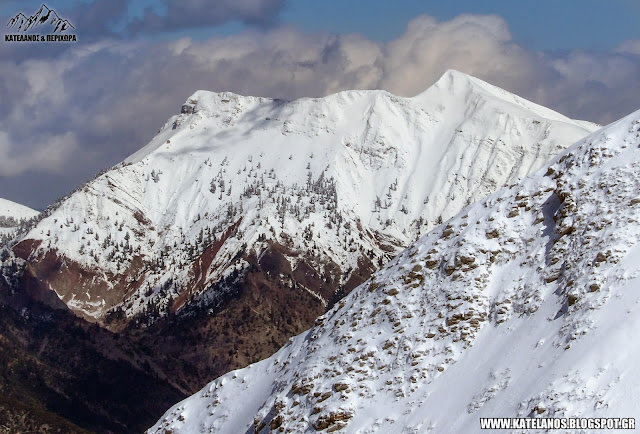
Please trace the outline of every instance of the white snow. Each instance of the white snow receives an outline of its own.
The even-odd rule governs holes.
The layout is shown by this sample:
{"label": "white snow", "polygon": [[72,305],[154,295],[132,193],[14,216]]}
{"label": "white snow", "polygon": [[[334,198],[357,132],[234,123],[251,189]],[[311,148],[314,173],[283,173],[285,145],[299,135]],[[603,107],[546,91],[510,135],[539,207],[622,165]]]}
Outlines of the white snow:
{"label": "white snow", "polygon": [[[51,249],[88,268],[113,277],[106,282],[125,274],[134,256],[144,260],[143,283],[134,296],[97,306],[95,298],[83,311],[79,294],[73,307],[98,318],[118,302],[129,316],[142,311],[149,301],[174,297],[192,279],[190,263],[207,246],[198,240],[202,231],[219,239],[236,222],[239,228],[225,242],[206,273],[206,283],[217,282],[226,272],[243,244],[259,253],[264,247],[261,237],[288,244],[292,250],[323,260],[331,260],[344,271],[357,268],[358,257],[368,257],[374,264],[386,262],[404,247],[463,208],[503,186],[515,183],[572,143],[596,129],[594,125],[571,119],[456,71],[449,71],[430,89],[414,98],[401,98],[382,91],[347,91],[323,98],[289,101],[198,91],[191,96],[183,108],[185,113],[172,117],[153,140],[118,167],[92,181],[64,202],[25,237],[42,241],[34,258]],[[160,290],[170,280],[177,289]]]}
{"label": "white snow", "polygon": [[535,174],[468,207],[414,243],[322,317],[313,328],[293,339],[271,358],[222,376],[168,411],[148,432],[199,433],[290,432],[393,433],[480,433],[480,417],[636,417],[640,406],[640,347],[636,338],[640,317],[640,110],[576,143]]}
{"label": "white snow", "polygon": [[8,236],[14,232],[17,227],[17,224],[12,224],[37,216],[39,212],[23,205],[10,201],[6,199],[0,198],[0,220],[7,219],[11,219],[11,221],[6,221],[5,224],[0,224],[0,236],[4,235]]}
{"label": "white snow", "polygon": [[39,212],[23,205],[4,199],[0,198],[0,216],[7,217],[11,217],[18,220],[31,218],[39,214]]}

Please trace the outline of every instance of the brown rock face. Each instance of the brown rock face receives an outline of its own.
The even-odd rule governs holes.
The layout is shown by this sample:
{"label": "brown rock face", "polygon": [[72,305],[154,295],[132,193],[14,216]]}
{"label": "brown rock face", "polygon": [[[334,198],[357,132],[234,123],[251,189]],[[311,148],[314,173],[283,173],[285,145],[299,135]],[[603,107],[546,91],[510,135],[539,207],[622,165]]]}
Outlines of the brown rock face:
{"label": "brown rock face", "polygon": [[[138,290],[143,281],[131,278],[141,273],[143,264],[142,258],[138,256],[132,258],[128,267],[116,276],[110,273],[101,273],[96,270],[91,270],[66,257],[57,250],[49,250],[43,254],[37,254],[38,241],[28,239],[20,242],[13,248],[14,254],[28,262],[23,279],[22,288],[34,294],[36,298],[54,307],[60,305],[55,299],[61,300],[67,305],[72,301],[82,304],[83,308],[74,308],[75,304],[70,307],[78,315],[90,321],[100,321],[99,312],[119,303]],[[94,311],[91,308],[91,302],[96,303]]]}

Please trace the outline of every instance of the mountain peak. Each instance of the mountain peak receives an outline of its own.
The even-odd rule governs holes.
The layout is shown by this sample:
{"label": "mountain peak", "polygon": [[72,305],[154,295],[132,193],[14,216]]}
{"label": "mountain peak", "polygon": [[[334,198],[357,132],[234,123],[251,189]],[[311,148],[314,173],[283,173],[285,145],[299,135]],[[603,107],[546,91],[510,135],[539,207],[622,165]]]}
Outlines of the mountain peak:
{"label": "mountain peak", "polygon": [[[455,91],[436,85],[419,98],[401,98],[384,91],[349,90],[321,98],[304,98],[292,101],[238,95],[231,92],[195,91],[148,145],[74,195],[28,236],[40,241],[36,253],[25,247],[22,254],[36,257],[63,244],[68,259],[90,269],[105,269],[114,275],[131,266],[131,249],[145,266],[156,263],[171,251],[177,266],[161,271],[150,271],[130,289],[131,281],[122,273],[122,294],[140,293],[131,302],[115,297],[120,290],[109,292],[109,301],[99,305],[84,290],[73,299],[73,306],[97,319],[103,317],[109,308],[122,304],[128,315],[134,315],[164,293],[159,289],[170,280],[175,291],[181,292],[195,273],[186,266],[202,248],[202,231],[218,239],[228,237],[227,230],[238,235],[226,241],[199,281],[202,291],[226,275],[231,265],[238,269],[247,268],[251,258],[242,258],[241,250],[261,252],[267,238],[291,251],[291,268],[302,267],[300,257],[312,252],[333,265],[325,270],[342,270],[327,281],[351,289],[361,277],[357,269],[375,269],[412,241],[470,203],[486,196],[500,186],[517,182],[557,152],[593,130],[568,121],[552,120],[476,90],[483,83],[453,70],[447,75]],[[307,285],[325,305],[333,296],[327,284],[320,290]],[[59,287],[58,294],[80,289]],[[182,304],[187,296],[171,295]],[[94,220],[85,219],[85,215],[98,215]],[[104,282],[105,287],[113,285],[113,279]]]}
{"label": "mountain peak", "polygon": [[[182,106],[182,113],[189,113],[201,111],[210,112],[219,110],[226,105],[229,106],[242,105],[254,102],[261,102],[272,101],[268,98],[241,95],[233,92],[227,91],[218,92],[203,90],[198,90],[191,95]],[[193,110],[188,110],[189,106]]]}
{"label": "mountain peak", "polygon": [[432,85],[438,88],[447,89],[453,92],[460,88],[467,87],[471,85],[482,87],[489,84],[473,76],[454,69],[449,69],[442,74],[442,76]]}
{"label": "mountain peak", "polygon": [[437,82],[437,83],[446,81],[461,80],[465,80],[474,79],[475,77],[457,70],[455,69],[449,69],[443,73],[443,74]]}
{"label": "mountain peak", "polygon": [[[554,122],[571,123],[593,129],[602,127],[589,122],[571,119],[553,110],[528,100],[473,76],[461,72],[450,68],[431,87],[413,98],[416,102],[427,103],[434,100],[455,99],[471,106],[481,103],[499,104],[503,106],[503,110],[513,114],[518,113],[525,116],[529,113]],[[505,102],[509,106],[509,110],[504,107]]]}

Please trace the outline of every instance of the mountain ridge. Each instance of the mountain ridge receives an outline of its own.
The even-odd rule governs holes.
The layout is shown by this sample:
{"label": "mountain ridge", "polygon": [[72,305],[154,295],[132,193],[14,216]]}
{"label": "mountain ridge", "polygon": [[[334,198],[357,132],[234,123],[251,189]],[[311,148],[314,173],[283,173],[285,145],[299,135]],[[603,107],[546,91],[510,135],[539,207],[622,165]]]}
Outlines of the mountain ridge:
{"label": "mountain ridge", "polygon": [[[394,252],[434,224],[440,218],[448,218],[465,204],[494,190],[499,184],[515,182],[562,147],[563,139],[549,138],[550,130],[557,129],[559,137],[574,139],[586,132],[581,125],[540,118],[522,118],[503,112],[491,126],[497,134],[476,133],[496,110],[503,111],[500,101],[482,99],[468,89],[469,77],[457,72],[453,80],[467,82],[451,96],[428,99],[424,94],[419,98],[427,108],[382,91],[347,91],[319,99],[304,99],[290,102],[199,91],[183,107],[183,114],[173,117],[147,146],[67,200],[57,214],[45,219],[25,237],[51,244],[52,232],[64,238],[67,258],[117,276],[119,269],[100,258],[91,239],[98,233],[102,241],[110,235],[124,245],[113,254],[122,258],[124,267],[133,265],[121,254],[130,250],[151,262],[158,257],[156,242],[171,250],[171,240],[197,241],[199,224],[207,213],[219,237],[241,213],[246,213],[239,229],[249,237],[235,241],[229,237],[221,249],[228,259],[216,258],[211,267],[225,267],[245,242],[250,247],[267,231],[250,227],[255,218],[272,228],[275,238],[307,231],[323,232],[320,242],[332,231],[317,228],[325,223],[306,210],[321,206],[348,227],[362,226],[357,232],[365,238],[358,248],[379,251],[370,261],[379,261],[386,253]],[[356,255],[348,254],[352,229],[338,229],[330,242],[319,250],[341,268],[357,268]],[[465,103],[467,90],[475,97],[475,108],[444,128],[439,125]],[[99,319],[117,300],[107,301],[104,308],[79,299],[74,308]],[[311,195],[292,204],[271,204],[257,197],[264,192],[280,196]],[[87,217],[103,212],[126,213],[126,219],[94,224]],[[62,219],[72,233],[80,230],[85,235],[71,236],[50,221]],[[34,244],[22,257],[41,255],[49,248]],[[279,225],[272,216],[294,212],[300,222],[288,218]],[[190,175],[180,182],[166,172],[170,170]],[[205,283],[225,276],[213,271]],[[470,144],[476,147],[476,154],[462,153]],[[437,178],[432,174],[443,169],[450,175]],[[118,222],[117,234],[104,227]],[[523,143],[510,148],[504,141]],[[296,249],[306,248],[294,239]],[[429,174],[418,182],[418,173]],[[129,315],[141,309],[131,306]],[[478,118],[468,123],[465,116]],[[354,113],[363,113],[355,122]],[[263,205],[268,211],[255,211]],[[471,132],[462,131],[467,124]]]}

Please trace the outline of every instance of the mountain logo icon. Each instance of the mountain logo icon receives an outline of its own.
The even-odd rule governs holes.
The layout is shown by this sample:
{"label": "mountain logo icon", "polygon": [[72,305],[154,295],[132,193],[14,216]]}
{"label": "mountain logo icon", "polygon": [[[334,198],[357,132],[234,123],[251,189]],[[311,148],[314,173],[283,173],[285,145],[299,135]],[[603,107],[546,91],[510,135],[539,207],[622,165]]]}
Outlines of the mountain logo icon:
{"label": "mountain logo icon", "polygon": [[53,9],[51,9],[44,4],[42,4],[38,11],[34,14],[28,17],[21,12],[11,18],[7,24],[7,27],[14,29],[18,31],[26,32],[36,27],[43,25],[51,25],[53,33],[61,33],[71,29],[75,29],[75,27],[66,19],[61,18]]}

